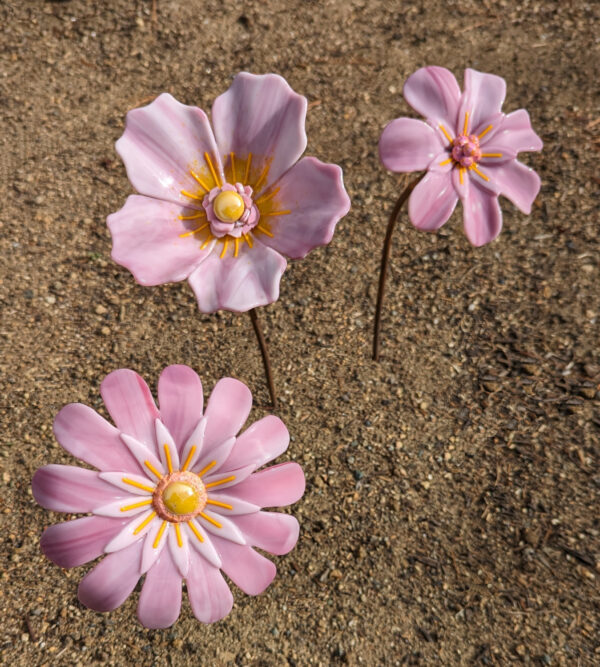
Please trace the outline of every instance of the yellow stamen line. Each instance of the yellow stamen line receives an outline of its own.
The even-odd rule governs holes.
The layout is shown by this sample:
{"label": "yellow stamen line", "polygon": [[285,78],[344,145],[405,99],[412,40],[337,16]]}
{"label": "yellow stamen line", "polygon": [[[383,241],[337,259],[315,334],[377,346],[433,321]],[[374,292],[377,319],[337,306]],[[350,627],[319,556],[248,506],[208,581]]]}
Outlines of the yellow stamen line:
{"label": "yellow stamen line", "polygon": [[205,488],[210,488],[235,480],[235,476],[231,476],[217,481],[206,484],[205,483]]}
{"label": "yellow stamen line", "polygon": [[213,165],[212,161],[208,152],[204,152],[204,157],[206,161],[212,176],[217,186],[221,187],[222,183]]}
{"label": "yellow stamen line", "polygon": [[201,178],[201,177],[192,170],[190,170],[190,172],[193,177],[198,183],[207,193],[210,192],[210,188],[207,185]]}
{"label": "yellow stamen line", "polygon": [[203,211],[199,211],[193,215],[189,216],[178,216],[178,219],[183,220],[192,220],[207,216],[205,215],[207,214]]}
{"label": "yellow stamen line", "polygon": [[264,195],[263,195],[255,200],[255,203],[258,205],[263,203],[271,199],[279,192],[280,188],[281,187],[277,187],[269,193]]}
{"label": "yellow stamen line", "polygon": [[122,482],[143,490],[153,493],[155,489],[154,488],[140,483],[134,480],[128,479],[130,478],[122,478]]}
{"label": "yellow stamen line", "polygon": [[448,132],[442,124],[439,124],[439,127],[446,137],[451,144],[453,140],[452,138]]}
{"label": "yellow stamen line", "polygon": [[263,169],[259,177],[259,178],[254,187],[254,191],[259,191],[259,190],[267,175],[269,170],[269,164],[267,164]]}
{"label": "yellow stamen line", "polygon": [[268,230],[264,227],[262,225],[258,224],[256,227],[257,230],[263,233],[272,238],[275,236]]}
{"label": "yellow stamen line", "polygon": [[183,543],[181,535],[180,527],[178,523],[175,523],[174,525],[177,541],[177,543],[179,547],[183,547]]}
{"label": "yellow stamen line", "polygon": [[251,249],[253,246],[253,242],[250,237],[246,234],[243,234],[243,236],[245,240]]}
{"label": "yellow stamen line", "polygon": [[197,200],[202,201],[203,197],[199,197],[185,190],[180,190],[181,194],[190,198],[193,199]]}
{"label": "yellow stamen line", "polygon": [[203,230],[210,225],[209,224],[208,222],[193,230],[184,233],[179,235],[179,238],[184,238],[195,234]]}
{"label": "yellow stamen line", "polygon": [[205,249],[208,245],[213,239],[214,238],[212,234],[209,233],[209,235],[207,239],[205,241],[200,247],[200,251],[201,250]]}
{"label": "yellow stamen line", "polygon": [[142,523],[138,525],[136,529],[133,532],[134,536],[135,535],[142,531],[156,516],[156,512],[152,512]]}
{"label": "yellow stamen line", "polygon": [[173,472],[172,462],[169,447],[166,443],[162,446],[164,447],[165,456],[169,473]]}
{"label": "yellow stamen line", "polygon": [[240,239],[236,237],[234,240],[234,257],[238,257]]}
{"label": "yellow stamen line", "polygon": [[439,166],[444,166],[452,162],[453,162],[453,158],[449,158],[444,161],[440,163],[439,162]]}
{"label": "yellow stamen line", "polygon": [[230,152],[231,167],[232,173],[232,180],[234,184],[237,180],[235,164],[235,157],[234,152]]}
{"label": "yellow stamen line", "polygon": [[464,185],[464,177],[465,167],[461,166],[459,168],[459,175],[460,185]]}
{"label": "yellow stamen line", "polygon": [[252,160],[252,153],[249,153],[247,159],[246,167],[245,169],[244,184],[247,184],[248,182],[250,171],[251,164]]}
{"label": "yellow stamen line", "polygon": [[207,499],[206,503],[212,505],[224,508],[224,509],[233,510],[233,506],[229,504],[214,500],[208,499]]}
{"label": "yellow stamen line", "polygon": [[228,247],[229,241],[229,239],[225,238],[222,251],[220,255],[220,259],[222,259],[225,255]]}
{"label": "yellow stamen line", "polygon": [[215,520],[214,519],[203,512],[200,512],[200,516],[213,525],[218,528],[222,528],[222,524]]}
{"label": "yellow stamen line", "polygon": [[501,153],[483,153],[482,152],[481,157],[492,158],[499,158],[503,157],[503,154]]}
{"label": "yellow stamen line", "polygon": [[472,165],[470,168],[483,179],[486,181],[489,181],[490,179],[478,169],[476,165]]}
{"label": "yellow stamen line", "polygon": [[166,527],[167,522],[163,521],[159,529],[153,544],[153,548],[156,549],[158,546],[160,542],[162,536]]}
{"label": "yellow stamen line", "polygon": [[192,458],[197,448],[194,444],[191,448],[189,453],[181,469],[183,471],[185,471],[189,465]]}
{"label": "yellow stamen line", "polygon": [[493,128],[493,125],[490,124],[485,130],[478,135],[478,139],[480,139]]}
{"label": "yellow stamen line", "polygon": [[195,524],[191,521],[187,523],[187,524],[197,538],[200,542],[204,542],[204,539],[202,535],[197,528]]}
{"label": "yellow stamen line", "polygon": [[199,477],[202,477],[205,473],[216,465],[217,461],[213,460],[208,464],[198,473],[197,473]]}
{"label": "yellow stamen line", "polygon": [[148,460],[144,460],[144,464],[159,480],[162,479],[162,475]]}
{"label": "yellow stamen line", "polygon": [[140,501],[140,502],[125,506],[121,508],[120,509],[121,512],[124,512],[151,504],[152,503],[152,499],[146,499],[148,500]]}
{"label": "yellow stamen line", "polygon": [[262,215],[265,217],[276,216],[282,215],[286,215],[291,213],[291,210],[283,210],[281,211],[266,212]]}
{"label": "yellow stamen line", "polygon": [[465,112],[465,118],[463,130],[463,135],[467,135],[469,116],[469,112]]}

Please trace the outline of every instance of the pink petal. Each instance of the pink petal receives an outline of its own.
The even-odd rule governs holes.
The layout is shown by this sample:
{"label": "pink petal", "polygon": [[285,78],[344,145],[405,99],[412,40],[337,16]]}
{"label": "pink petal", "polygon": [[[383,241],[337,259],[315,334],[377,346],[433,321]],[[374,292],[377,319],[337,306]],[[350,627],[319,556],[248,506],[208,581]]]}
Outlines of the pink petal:
{"label": "pink petal", "polygon": [[97,472],[77,467],[51,464],[37,470],[32,479],[32,487],[34,498],[41,506],[52,511],[74,513],[86,513],[91,512],[97,507],[119,498],[126,496],[112,485],[100,479]]}
{"label": "pink petal", "polygon": [[206,427],[206,418],[202,417],[198,422],[183,447],[180,458],[187,465],[187,469],[191,469],[203,452],[204,446],[204,434]]}
{"label": "pink petal", "polygon": [[252,424],[238,437],[232,451],[224,465],[225,470],[234,470],[253,463],[257,468],[274,459],[286,451],[289,443],[289,433],[284,423],[276,416],[270,415]]}
{"label": "pink petal", "polygon": [[[428,66],[418,70],[409,77],[405,83],[403,91],[404,97],[409,105],[428,120],[433,127],[437,128],[442,123],[451,135],[455,127],[459,107],[461,92],[456,79],[450,71],[444,68],[435,66]],[[441,132],[439,138],[443,141]]]}
{"label": "pink petal", "polygon": [[[211,466],[208,472],[213,475],[221,469],[226,461],[236,441],[236,438],[232,436],[223,443],[215,447],[210,451],[199,458],[196,463],[187,467],[193,472],[200,473],[209,465]],[[226,469],[231,470],[231,468]]]}
{"label": "pink petal", "polygon": [[458,197],[452,185],[452,180],[449,173],[434,172],[430,171],[425,176],[416,186],[410,196],[408,208],[412,224],[419,229],[426,231],[434,231],[440,228],[450,217],[458,201]]}
{"label": "pink petal", "polygon": [[[504,79],[496,75],[483,73],[470,69],[466,69],[464,75],[464,92],[460,107],[456,128],[456,134],[471,134],[481,126],[485,125],[492,117],[501,112],[502,105],[504,101],[506,92],[506,83]],[[465,114],[469,113],[467,131],[464,133]]]}
{"label": "pink petal", "polygon": [[210,494],[210,499],[232,506],[232,509],[230,509],[209,504],[209,508],[216,513],[226,516],[237,516],[237,515],[253,513],[258,511],[261,507],[245,501],[228,495],[227,490],[223,493],[217,492],[219,489],[214,489]]}
{"label": "pink petal", "polygon": [[170,472],[179,470],[180,466],[178,451],[172,436],[166,427],[160,419],[156,419],[155,423],[156,435],[156,440],[163,469]]}
{"label": "pink petal", "polygon": [[160,416],[146,382],[134,371],[127,369],[119,369],[106,376],[101,385],[101,394],[107,409],[118,429],[134,437],[148,447],[153,452],[157,454],[155,436],[155,420]]}
{"label": "pink petal", "polygon": [[101,470],[112,470],[116,469],[124,471],[139,472],[139,465],[121,441],[118,430],[99,415],[94,410],[83,404],[70,404],[61,409],[55,419],[53,427],[55,436],[63,448],[77,458]]}
{"label": "pink petal", "polygon": [[156,561],[167,545],[169,533],[174,531],[171,524],[167,522],[158,543],[154,546],[163,521],[159,519],[155,519],[150,523],[144,539],[141,559],[140,572],[145,573],[151,569]]}
{"label": "pink petal", "polygon": [[[261,234],[260,239],[264,244],[293,259],[302,258],[315,247],[328,244],[332,239],[336,225],[340,218],[348,213],[350,206],[350,200],[344,188],[341,168],[333,164],[325,164],[312,157],[305,157],[287,171],[277,183],[280,190],[261,218],[269,227],[273,237]],[[268,217],[268,210],[275,211],[290,210],[289,214]]]}
{"label": "pink petal", "polygon": [[253,474],[236,486],[230,487],[227,491],[228,495],[252,503],[261,507],[283,507],[294,503],[302,497],[305,489],[305,478],[301,467],[296,462],[288,462],[270,467]]}
{"label": "pink petal", "polygon": [[438,132],[429,125],[419,120],[410,118],[399,118],[392,121],[386,126],[379,140],[379,153],[380,159],[385,168],[394,172],[412,172],[426,169],[433,159],[441,152],[444,147]]}
{"label": "pink petal", "polygon": [[542,149],[543,144],[540,138],[533,130],[528,112],[524,109],[520,109],[505,116],[501,114],[491,121],[493,128],[488,134],[483,137],[481,143],[483,152],[489,153],[504,152],[518,153],[523,152],[538,151]]}
{"label": "pink petal", "polygon": [[147,573],[140,595],[138,607],[138,617],[143,626],[151,629],[166,628],[170,626],[176,621],[180,614],[182,594],[182,578],[172,561],[169,549],[164,549],[155,564]]}
{"label": "pink petal", "polygon": [[[221,567],[221,560],[215,549],[212,539],[196,520],[192,521],[198,533],[204,538],[201,542],[189,526],[190,522],[182,526],[183,532],[187,532],[188,541],[206,562],[217,568]],[[191,549],[189,553],[193,553]]]}
{"label": "pink petal", "polygon": [[[151,530],[156,530],[160,521],[155,518],[148,523],[144,522],[155,512],[151,507],[142,514],[129,519],[120,532],[112,538],[109,542],[105,544],[104,551],[108,553],[116,552],[126,549],[133,544],[137,542],[143,542],[142,538]],[[137,526],[145,523],[144,527],[140,531],[136,533]]]}
{"label": "pink petal", "polygon": [[299,534],[299,525],[295,517],[283,513],[267,512],[258,512],[254,514],[243,515],[236,518],[236,524],[244,535],[248,544],[273,554],[280,555],[286,554],[293,549],[297,542]]}
{"label": "pink petal", "polygon": [[[253,464],[231,471],[222,470],[213,474],[210,470],[203,478],[203,482],[206,486],[210,496],[214,491],[220,492],[225,489],[230,489],[239,484],[249,477],[254,472],[257,467]],[[214,482],[218,482],[214,487],[210,487]],[[231,481],[225,482],[226,479]]]}
{"label": "pink petal", "polygon": [[456,175],[456,189],[460,192],[463,205],[463,218],[465,233],[471,244],[478,247],[490,242],[498,236],[502,227],[502,216],[497,196],[480,185],[472,176],[473,172],[469,171],[465,176],[462,186],[458,184],[458,179]]}
{"label": "pink petal", "polygon": [[202,416],[203,410],[203,392],[201,380],[191,367],[180,365],[172,365],[164,369],[160,376],[158,383],[158,396],[161,418],[173,437],[180,453]]}
{"label": "pink petal", "polygon": [[[120,436],[121,440],[137,461],[141,469],[149,478],[154,485],[156,479],[156,475],[149,466],[150,465],[159,472],[162,476],[166,471],[160,459],[143,444],[131,436],[121,432]],[[143,481],[142,484],[148,484],[148,481]]]}
{"label": "pink petal", "polygon": [[185,206],[190,204],[195,208],[200,208],[200,200],[192,200],[181,193],[182,189],[201,197],[204,192],[190,173],[191,168],[211,187],[214,183],[203,154],[207,151],[219,175],[223,178],[221,161],[210,125],[205,113],[200,108],[183,105],[167,93],[162,93],[150,105],[129,111],[126,118],[125,131],[116,144],[116,149],[124,162],[130,182],[139,193]]}
{"label": "pink petal", "polygon": [[111,518],[92,516],[65,522],[51,526],[45,530],[41,537],[40,546],[43,553],[53,562],[63,568],[69,568],[78,566],[95,559],[103,553],[105,545],[118,533],[127,521]]}
{"label": "pink petal", "polygon": [[245,384],[234,378],[223,378],[217,382],[211,394],[206,408],[205,415],[207,421],[202,452],[207,453],[231,437],[237,434],[248,418],[252,405],[252,395],[249,389]]}
{"label": "pink petal", "polygon": [[299,159],[306,147],[306,136],[304,128],[307,105],[307,99],[295,93],[283,78],[275,74],[257,75],[242,72],[235,77],[230,88],[216,99],[212,108],[212,120],[216,139],[222,156],[234,152],[237,159],[244,160],[252,153],[252,163],[257,168],[252,170],[251,185],[255,184],[263,167],[271,160],[268,177],[262,181],[266,185],[272,183]]}
{"label": "pink petal", "polygon": [[186,209],[179,205],[139,195],[130,195],[120,210],[108,216],[107,222],[113,240],[112,259],[118,264],[128,269],[139,284],[149,286],[185,280],[212,250],[212,243],[201,251],[199,238],[195,235],[181,236],[188,232],[198,228],[205,222],[205,218],[183,221],[177,217],[181,215],[189,216],[196,212],[191,209]]}
{"label": "pink petal", "polygon": [[181,540],[181,547],[179,544],[178,535],[174,527],[168,533],[167,541],[170,551],[172,560],[180,574],[184,578],[186,577],[189,571],[190,559],[190,550],[189,545],[188,532],[180,526],[179,529],[179,536]]}
{"label": "pink petal", "polygon": [[273,580],[276,574],[276,565],[261,555],[248,546],[244,546],[213,536],[214,545],[222,560],[222,570],[240,589],[249,595],[257,595],[263,592]]}
{"label": "pink petal", "polygon": [[525,214],[529,214],[533,203],[539,192],[541,183],[539,176],[534,170],[515,160],[496,165],[485,164],[485,173],[490,181],[477,180],[478,184],[496,195],[501,194],[505,196],[510,200]]}
{"label": "pink petal", "polygon": [[212,623],[225,617],[230,612],[233,605],[233,597],[229,588],[218,568],[211,565],[201,556],[194,551],[190,551],[191,564],[186,581],[189,599],[192,610],[197,619],[204,623]]}
{"label": "pink petal", "polygon": [[89,608],[101,612],[114,610],[122,604],[132,592],[140,578],[140,560],[142,544],[138,541],[123,551],[107,555],[99,564],[84,577],[79,586],[78,595],[80,602]]}
{"label": "pink petal", "polygon": [[[203,534],[210,533],[224,539],[229,540],[238,544],[246,544],[246,541],[239,529],[236,522],[229,519],[222,515],[216,515],[206,507],[203,512],[199,514],[196,518],[197,523],[203,528]],[[208,517],[219,524],[218,527],[204,517]]]}
{"label": "pink petal", "polygon": [[211,313],[221,309],[237,312],[244,312],[253,308],[271,303],[278,299],[280,279],[287,265],[286,260],[277,252],[266,246],[254,237],[252,249],[247,243],[240,244],[238,257],[233,256],[232,243],[225,257],[220,258],[222,244],[217,245],[215,249],[188,278],[190,284],[196,296],[200,312]]}

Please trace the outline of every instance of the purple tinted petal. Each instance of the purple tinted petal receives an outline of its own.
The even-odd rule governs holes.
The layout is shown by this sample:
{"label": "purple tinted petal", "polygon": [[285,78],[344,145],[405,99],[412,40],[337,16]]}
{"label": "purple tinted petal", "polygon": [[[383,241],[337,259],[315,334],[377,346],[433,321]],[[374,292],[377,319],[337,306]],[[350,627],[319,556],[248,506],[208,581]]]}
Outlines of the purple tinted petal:
{"label": "purple tinted petal", "polygon": [[233,605],[233,597],[229,588],[218,568],[211,565],[199,554],[193,550],[190,550],[191,563],[186,580],[189,600],[193,612],[197,619],[204,623],[213,623],[225,617],[230,612]]}
{"label": "purple tinted petal", "polygon": [[140,595],[138,607],[138,617],[143,626],[151,629],[166,628],[172,625],[177,619],[180,613],[182,594],[182,579],[172,560],[169,549],[164,548],[156,562],[147,573]]}
{"label": "purple tinted petal", "polygon": [[533,131],[528,111],[521,109],[504,116],[500,115],[490,121],[493,127],[482,139],[481,143],[483,152],[489,153],[510,151],[516,153],[542,150],[543,144],[540,137]]}
{"label": "purple tinted petal", "polygon": [[254,463],[257,468],[276,458],[287,449],[289,442],[289,433],[284,423],[277,417],[270,415],[254,423],[237,439],[231,452],[223,467],[226,470],[234,470]]}
{"label": "purple tinted petal", "polygon": [[261,507],[283,507],[294,503],[302,497],[305,489],[305,478],[301,467],[296,462],[288,462],[270,467],[251,475],[245,480],[227,490],[228,495],[254,504]]}
{"label": "purple tinted petal", "polygon": [[258,512],[254,514],[236,516],[236,523],[249,544],[273,554],[280,555],[286,554],[293,549],[297,542],[299,534],[299,525],[295,517],[283,513],[267,512]]}
{"label": "purple tinted petal", "polygon": [[[139,193],[183,205],[191,204],[198,209],[204,192],[189,171],[194,170],[211,189],[214,181],[203,154],[208,152],[215,170],[222,176],[222,168],[215,141],[206,114],[199,108],[181,104],[167,93],[163,93],[150,105],[129,111],[126,118],[125,131],[115,146],[125,165],[130,182]],[[198,195],[201,200],[193,200],[182,194],[182,190]]]}
{"label": "purple tinted petal", "polygon": [[120,438],[119,430],[106,421],[92,409],[82,404],[69,404],[62,409],[55,418],[53,427],[55,436],[63,448],[77,458],[103,471],[119,470],[125,472],[139,473],[139,465]]}
{"label": "purple tinted petal", "polygon": [[200,241],[193,235],[181,236],[205,223],[205,218],[187,221],[179,220],[178,215],[193,215],[194,211],[174,204],[138,195],[130,195],[122,209],[108,216],[107,222],[113,240],[112,259],[129,270],[139,284],[148,286],[184,280],[202,261],[211,251],[212,245],[200,251]]}
{"label": "purple tinted petal", "polygon": [[498,236],[502,227],[502,216],[497,196],[477,183],[473,177],[473,172],[469,171],[464,178],[463,185],[455,185],[461,194],[461,198],[463,205],[463,219],[465,233],[471,244],[478,247],[490,242]]}
{"label": "purple tinted petal", "polygon": [[[302,258],[311,250],[318,246],[328,244],[332,239],[337,221],[347,213],[350,207],[350,200],[344,188],[341,168],[333,164],[325,164],[312,157],[305,157],[285,173],[277,183],[279,191],[275,198],[262,205],[261,223],[268,226],[273,236],[261,235],[260,239],[264,244],[293,259]],[[269,212],[289,210],[288,214],[269,217]]]}
{"label": "purple tinted petal", "polygon": [[[436,129],[441,123],[451,135],[456,125],[461,93],[454,75],[448,70],[442,67],[430,66],[418,70],[407,79],[403,91],[404,97],[410,106],[426,118]],[[440,134],[440,138],[444,135]]]}
{"label": "purple tinted petal", "polygon": [[191,367],[183,365],[172,365],[164,369],[159,379],[158,386],[158,396],[161,418],[174,439],[180,454],[189,437],[202,417],[203,407],[203,392],[201,380]]}
{"label": "purple tinted petal", "polygon": [[435,171],[427,173],[423,179],[417,184],[410,196],[408,208],[410,218],[413,225],[419,229],[426,231],[434,231],[440,228],[450,217],[458,201],[458,197],[452,185],[452,180],[449,173]]}
{"label": "purple tinted petal", "polygon": [[479,182],[481,186],[496,194],[502,194],[512,201],[523,213],[529,214],[533,203],[539,192],[541,183],[540,178],[534,170],[515,160],[494,166],[488,163],[485,167],[485,172],[490,181]]}
{"label": "purple tinted petal", "polygon": [[222,156],[228,156],[232,151],[238,160],[245,161],[249,153],[252,153],[252,170],[249,184],[254,185],[260,177],[262,169],[270,162],[268,176],[262,180],[264,185],[272,183],[299,159],[306,147],[306,136],[304,128],[307,105],[306,98],[295,93],[283,78],[275,74],[257,75],[242,72],[235,77],[230,88],[216,99],[212,108],[212,120],[217,142]]}
{"label": "purple tinted petal", "polygon": [[444,145],[440,139],[439,133],[429,125],[419,120],[408,118],[398,118],[389,123],[384,130],[379,141],[379,153],[380,159],[385,168],[394,172],[410,172],[426,169],[431,162],[442,150]]}
{"label": "purple tinted petal", "polygon": [[220,258],[222,244],[218,244],[210,255],[188,278],[190,284],[196,296],[199,308],[202,312],[209,313],[222,309],[237,312],[244,312],[253,308],[271,303],[278,299],[280,279],[287,265],[286,260],[278,253],[254,238],[252,248],[246,243],[240,244],[238,257],[233,257],[233,244],[229,244],[229,249],[225,257]]}
{"label": "purple tinted petal", "polygon": [[222,378],[215,386],[210,396],[205,413],[207,423],[205,433],[203,447],[203,456],[233,436],[237,434],[247,419],[252,405],[252,395],[248,387],[243,383],[233,378]]}
{"label": "purple tinted petal", "polygon": [[276,574],[276,566],[269,560],[255,551],[250,546],[243,546],[230,541],[219,538],[215,536],[211,536],[214,545],[222,560],[222,569],[229,578],[243,591],[249,595],[257,595],[263,592],[273,580]]}
{"label": "purple tinted petal", "polygon": [[79,585],[78,595],[80,602],[90,609],[101,612],[114,610],[122,604],[132,592],[140,578],[140,566],[142,542],[138,541],[124,550],[108,555],[86,575]]}
{"label": "purple tinted petal", "polygon": [[100,479],[97,472],[77,467],[51,464],[37,470],[32,479],[32,487],[34,498],[41,506],[52,511],[74,513],[86,513],[91,512],[96,508],[120,498],[127,497],[125,493],[121,492],[114,486]]}
{"label": "purple tinted petal", "polygon": [[464,134],[465,114],[469,113],[466,134],[472,133],[482,125],[489,121],[492,117],[501,112],[502,105],[504,101],[506,92],[506,84],[504,79],[496,75],[483,73],[467,68],[464,75],[464,91],[457,120],[456,134]]}
{"label": "purple tinted petal", "polygon": [[127,521],[111,518],[95,517],[86,517],[53,525],[46,529],[42,535],[40,545],[42,552],[53,562],[63,568],[69,568],[78,566],[95,559],[103,553],[105,545],[123,528]]}

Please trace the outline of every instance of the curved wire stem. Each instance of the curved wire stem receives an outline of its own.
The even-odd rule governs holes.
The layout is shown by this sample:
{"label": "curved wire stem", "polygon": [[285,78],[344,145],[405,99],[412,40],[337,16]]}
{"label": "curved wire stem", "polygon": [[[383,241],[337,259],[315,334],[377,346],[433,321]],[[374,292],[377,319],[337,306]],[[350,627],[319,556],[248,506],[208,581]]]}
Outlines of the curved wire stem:
{"label": "curved wire stem", "polygon": [[373,349],[373,360],[379,361],[379,351],[381,320],[381,313],[386,285],[387,269],[391,252],[391,242],[394,229],[401,210],[414,188],[425,175],[428,172],[424,172],[408,184],[398,199],[390,215],[385,237],[381,262],[374,328]]}
{"label": "curved wire stem", "polygon": [[275,410],[278,408],[277,398],[275,390],[267,344],[262,331],[256,310],[253,307],[249,312],[252,323],[259,345],[262,357],[272,405]]}

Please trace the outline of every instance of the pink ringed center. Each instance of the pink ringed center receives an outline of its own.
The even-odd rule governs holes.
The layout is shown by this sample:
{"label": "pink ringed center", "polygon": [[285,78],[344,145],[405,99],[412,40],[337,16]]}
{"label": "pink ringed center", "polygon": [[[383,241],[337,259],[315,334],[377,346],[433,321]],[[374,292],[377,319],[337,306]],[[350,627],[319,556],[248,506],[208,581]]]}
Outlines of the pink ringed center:
{"label": "pink ringed center", "polygon": [[[162,477],[154,491],[152,504],[155,511],[161,519],[175,523],[184,522],[189,521],[202,512],[206,504],[208,498],[206,488],[198,475],[188,471],[176,471]],[[178,483],[190,487],[195,493],[197,500],[192,511],[185,513],[176,513],[170,510],[166,503],[163,496],[168,487]]]}
{"label": "pink ringed center", "polygon": [[453,160],[464,167],[470,167],[478,163],[481,158],[481,151],[478,135],[459,135],[452,141],[452,150],[451,155]]}

